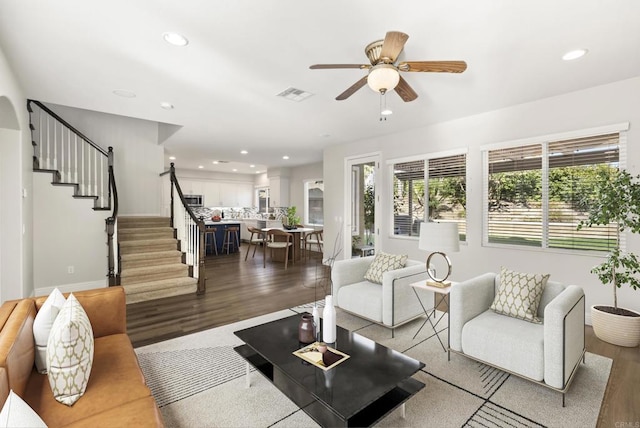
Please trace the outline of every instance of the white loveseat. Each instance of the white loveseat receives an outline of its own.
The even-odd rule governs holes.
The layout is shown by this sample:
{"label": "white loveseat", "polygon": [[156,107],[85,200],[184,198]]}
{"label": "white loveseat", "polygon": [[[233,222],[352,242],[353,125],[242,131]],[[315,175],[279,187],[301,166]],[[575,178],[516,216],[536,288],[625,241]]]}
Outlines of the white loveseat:
{"label": "white loveseat", "polygon": [[538,306],[537,315],[543,323],[536,324],[493,312],[490,307],[500,286],[500,275],[493,273],[487,273],[475,278],[456,284],[450,292],[450,350],[536,382],[562,392],[564,407],[564,396],[585,352],[585,299],[583,289],[574,285],[566,286],[554,281],[547,281]]}
{"label": "white loveseat", "polygon": [[[332,284],[332,293],[335,306],[361,317],[392,329],[425,314],[410,284],[427,278],[425,263],[412,260],[407,260],[404,268],[390,271],[384,273],[382,284],[373,283],[364,279],[365,274],[375,257],[374,256],[335,261],[331,272]],[[422,299],[429,298],[421,294]]]}

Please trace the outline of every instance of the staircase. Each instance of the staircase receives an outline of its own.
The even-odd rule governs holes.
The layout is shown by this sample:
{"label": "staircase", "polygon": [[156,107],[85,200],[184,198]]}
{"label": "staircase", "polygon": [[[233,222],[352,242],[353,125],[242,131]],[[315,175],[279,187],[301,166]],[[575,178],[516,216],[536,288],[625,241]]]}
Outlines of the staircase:
{"label": "staircase", "polygon": [[185,294],[196,293],[198,280],[189,276],[189,266],[182,262],[182,252],[178,250],[178,241],[175,237],[174,229],[170,225],[170,219],[163,217],[127,217],[119,216],[118,221],[118,241],[120,249],[120,283],[126,291],[126,300],[128,304],[143,301]]}

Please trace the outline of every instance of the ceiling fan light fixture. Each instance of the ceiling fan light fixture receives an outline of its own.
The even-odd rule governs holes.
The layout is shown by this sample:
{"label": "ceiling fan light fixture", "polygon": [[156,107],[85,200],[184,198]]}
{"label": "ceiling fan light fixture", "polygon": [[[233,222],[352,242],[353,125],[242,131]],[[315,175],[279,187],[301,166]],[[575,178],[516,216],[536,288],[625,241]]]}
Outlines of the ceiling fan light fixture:
{"label": "ceiling fan light fixture", "polygon": [[399,82],[400,77],[397,69],[392,64],[378,64],[371,68],[368,75],[367,82],[369,87],[376,92],[385,92],[394,89]]}

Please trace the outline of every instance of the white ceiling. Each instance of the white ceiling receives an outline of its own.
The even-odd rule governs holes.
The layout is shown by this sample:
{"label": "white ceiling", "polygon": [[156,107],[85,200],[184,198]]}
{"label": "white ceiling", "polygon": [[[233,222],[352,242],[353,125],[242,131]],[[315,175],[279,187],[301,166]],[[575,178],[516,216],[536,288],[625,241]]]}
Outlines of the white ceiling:
{"label": "white ceiling", "polygon": [[[238,162],[239,172],[249,172],[248,163],[271,167],[291,166],[321,161],[323,147],[387,134],[543,98],[640,75],[640,1],[634,0],[436,0],[381,1],[377,0],[328,0],[317,2],[294,0],[113,0],[106,2],[85,1],[0,0],[0,44],[28,98],[75,107],[146,119],[177,126],[163,126],[165,154],[176,156],[176,167],[221,170],[210,162],[217,159]],[[367,73],[362,70],[308,70],[312,63],[367,63],[364,46],[383,37],[388,30],[403,31],[410,36],[400,60],[465,60],[469,66],[465,73],[403,73],[420,98],[406,104],[394,93],[387,94],[387,103],[394,113],[386,122],[379,122],[379,96],[365,86],[344,102],[333,99]],[[291,86],[316,94],[300,103],[274,96]],[[161,37],[166,30],[182,33],[191,41],[183,48],[168,45]],[[576,48],[589,48],[589,55],[572,62],[561,61],[562,54]],[[136,98],[122,98],[112,94],[116,88],[135,92]],[[163,100],[174,104],[174,110],[163,110],[159,105]]]}

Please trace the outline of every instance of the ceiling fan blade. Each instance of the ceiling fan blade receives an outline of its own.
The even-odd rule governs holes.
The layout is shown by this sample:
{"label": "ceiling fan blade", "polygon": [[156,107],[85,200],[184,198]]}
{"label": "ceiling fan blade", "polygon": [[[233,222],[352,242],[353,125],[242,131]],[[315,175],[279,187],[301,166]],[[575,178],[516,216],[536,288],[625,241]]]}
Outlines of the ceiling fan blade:
{"label": "ceiling fan blade", "polygon": [[408,102],[415,100],[418,96],[416,92],[413,89],[406,81],[401,75],[398,85],[395,88],[395,90],[400,97],[401,97],[403,101]]}
{"label": "ceiling fan blade", "polygon": [[309,67],[311,69],[367,69],[371,67],[371,65],[365,64],[316,64]]}
{"label": "ceiling fan blade", "polygon": [[462,61],[404,61],[397,66],[400,71],[407,72],[440,72],[461,73],[465,71],[467,67],[466,62]]}
{"label": "ceiling fan blade", "polygon": [[351,95],[364,86],[367,82],[367,77],[369,76],[364,76],[363,78],[358,81],[338,96],[337,95],[336,100],[344,100],[351,96]]}
{"label": "ceiling fan blade", "polygon": [[407,34],[401,32],[395,31],[390,31],[386,33],[386,34],[380,54],[380,59],[387,58],[391,63],[395,62],[397,57],[403,49],[404,46],[409,37]]}

